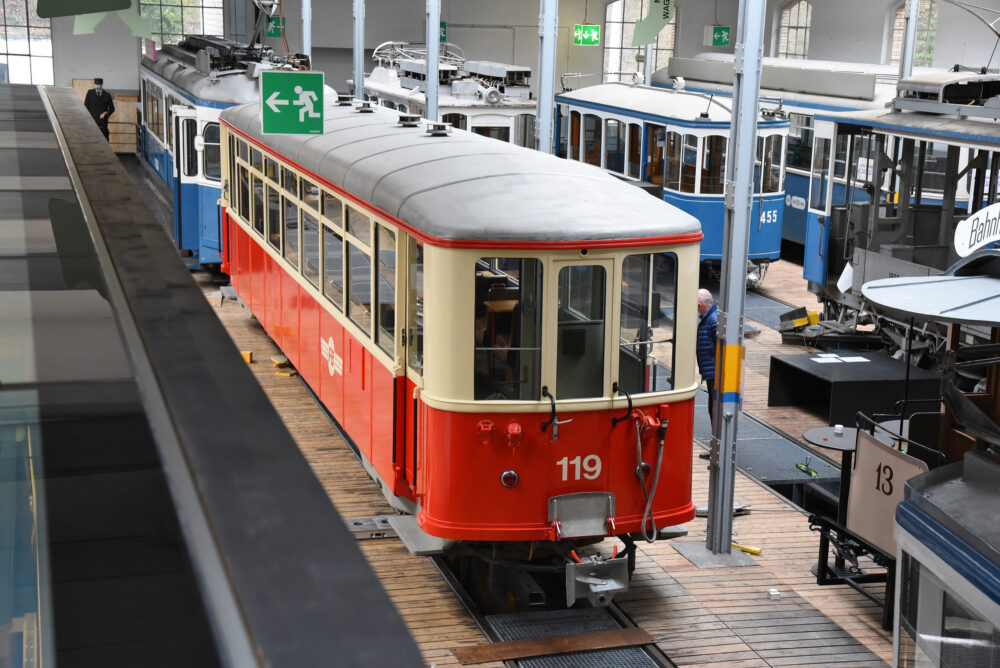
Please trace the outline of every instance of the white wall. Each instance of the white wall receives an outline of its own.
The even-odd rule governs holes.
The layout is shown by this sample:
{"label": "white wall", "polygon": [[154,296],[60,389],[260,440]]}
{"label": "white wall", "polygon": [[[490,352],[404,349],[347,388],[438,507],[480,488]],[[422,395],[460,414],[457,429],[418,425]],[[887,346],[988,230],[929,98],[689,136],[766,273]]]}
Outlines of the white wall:
{"label": "white wall", "polygon": [[54,81],[55,86],[71,86],[73,78],[86,78],[103,77],[106,90],[113,92],[138,92],[139,39],[133,36],[130,29],[120,20],[117,14],[111,13],[97,26],[94,33],[89,35],[73,35],[74,17],[52,18]]}

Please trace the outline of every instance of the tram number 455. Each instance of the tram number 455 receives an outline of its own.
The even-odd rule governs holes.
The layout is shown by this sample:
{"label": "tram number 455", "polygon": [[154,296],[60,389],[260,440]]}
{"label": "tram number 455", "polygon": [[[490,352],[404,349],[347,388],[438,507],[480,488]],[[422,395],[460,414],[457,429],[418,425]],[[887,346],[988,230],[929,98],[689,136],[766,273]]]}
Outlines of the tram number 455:
{"label": "tram number 455", "polygon": [[[557,461],[556,465],[561,468],[561,480],[565,482],[571,479],[577,481],[581,480],[581,472],[584,479],[593,480],[600,476],[602,468],[602,463],[600,457],[596,455],[589,455],[585,457],[578,456],[571,459],[567,456]],[[569,477],[572,472],[572,478]]]}
{"label": "tram number 455", "polygon": [[875,489],[887,496],[892,495],[894,489],[893,480],[893,471],[892,467],[886,464],[879,463],[876,468]]}
{"label": "tram number 455", "polygon": [[765,224],[778,223],[778,210],[773,210],[761,211],[759,222],[761,225]]}

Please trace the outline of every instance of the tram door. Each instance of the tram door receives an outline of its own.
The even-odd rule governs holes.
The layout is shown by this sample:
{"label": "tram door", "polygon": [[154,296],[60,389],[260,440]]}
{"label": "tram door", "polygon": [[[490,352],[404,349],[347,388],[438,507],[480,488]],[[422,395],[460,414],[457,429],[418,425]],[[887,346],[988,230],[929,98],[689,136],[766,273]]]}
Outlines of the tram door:
{"label": "tram door", "polygon": [[401,468],[404,480],[412,487],[416,488],[416,471],[419,456],[420,408],[419,393],[422,386],[423,360],[423,333],[424,299],[423,267],[424,249],[423,244],[408,235],[405,252],[406,282],[406,311],[405,326],[402,333],[406,360],[402,397],[405,413],[402,463],[397,459],[396,466]]}
{"label": "tram door", "polygon": [[174,163],[176,188],[174,194],[174,240],[180,250],[190,252],[183,255],[197,254],[199,249],[199,237],[200,227],[197,182],[199,163],[199,155],[195,145],[195,140],[198,136],[197,122],[195,109],[175,104],[172,108],[174,123]]}
{"label": "tram door", "polygon": [[818,121],[815,128],[804,248],[803,277],[808,281],[822,285],[826,283],[830,226],[832,155],[834,124],[827,122]]}

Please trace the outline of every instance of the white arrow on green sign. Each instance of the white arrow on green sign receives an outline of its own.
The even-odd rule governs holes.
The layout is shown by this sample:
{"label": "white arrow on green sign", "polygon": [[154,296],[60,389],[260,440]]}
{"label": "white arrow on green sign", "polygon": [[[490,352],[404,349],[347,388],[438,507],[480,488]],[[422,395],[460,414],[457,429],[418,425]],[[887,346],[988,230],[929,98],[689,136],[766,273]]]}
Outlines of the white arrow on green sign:
{"label": "white arrow on green sign", "polygon": [[262,134],[323,134],[324,93],[324,72],[263,71],[260,80]]}

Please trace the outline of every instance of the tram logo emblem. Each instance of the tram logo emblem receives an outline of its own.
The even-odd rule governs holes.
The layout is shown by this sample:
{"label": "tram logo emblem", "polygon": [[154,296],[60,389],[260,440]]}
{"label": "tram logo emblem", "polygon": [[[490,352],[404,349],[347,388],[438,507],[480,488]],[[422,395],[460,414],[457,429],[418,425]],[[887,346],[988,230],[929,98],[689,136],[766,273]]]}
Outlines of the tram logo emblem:
{"label": "tram logo emblem", "polygon": [[343,361],[341,356],[336,352],[333,338],[330,337],[326,340],[320,339],[321,353],[322,358],[327,361],[327,369],[330,376],[337,374],[343,375]]}

